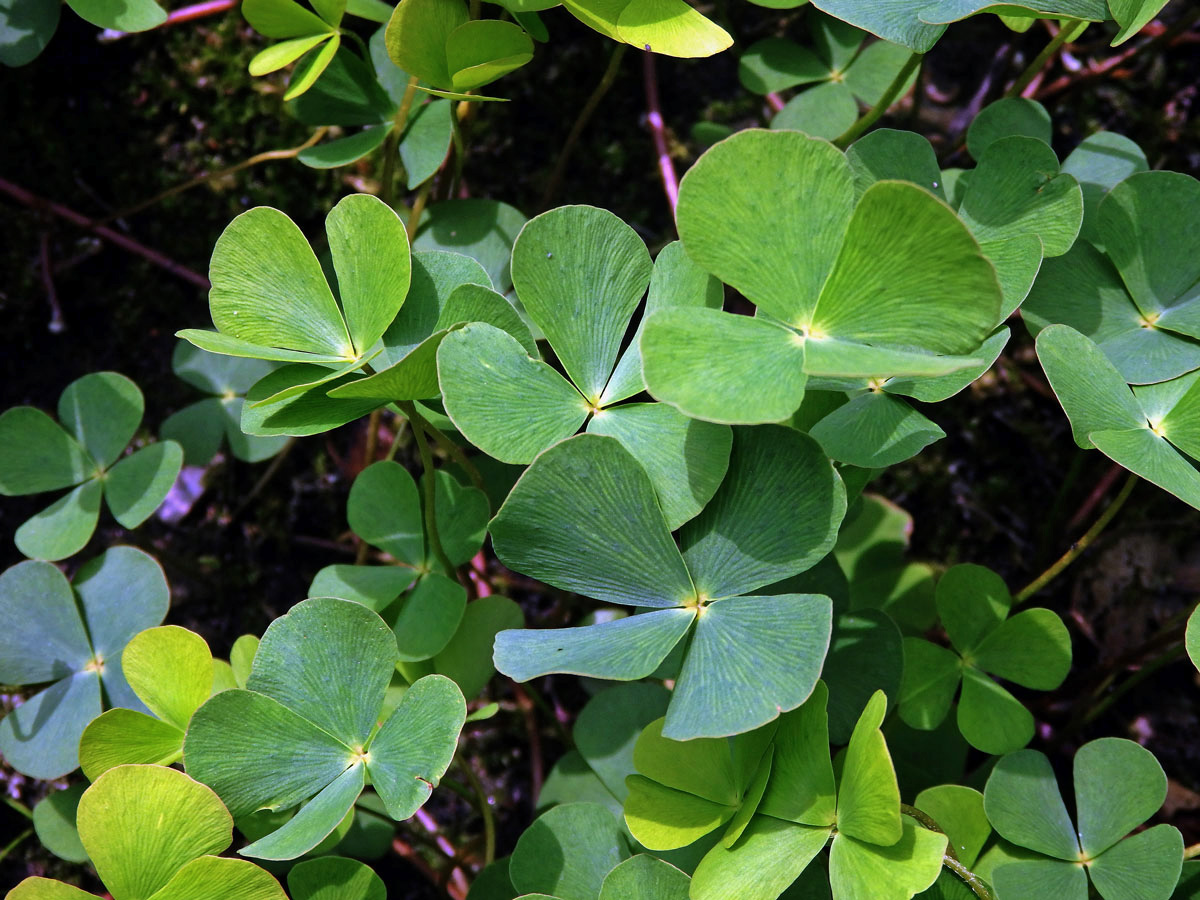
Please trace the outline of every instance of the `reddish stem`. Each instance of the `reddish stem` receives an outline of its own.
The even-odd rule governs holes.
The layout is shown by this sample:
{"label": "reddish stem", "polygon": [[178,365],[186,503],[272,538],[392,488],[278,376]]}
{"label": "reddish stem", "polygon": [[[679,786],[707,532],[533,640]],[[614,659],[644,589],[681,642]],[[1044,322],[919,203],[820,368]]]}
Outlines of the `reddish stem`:
{"label": "reddish stem", "polygon": [[1066,531],[1070,533],[1091,518],[1091,513],[1110,490],[1124,469],[1118,463],[1113,463],[1107,472],[1102,477],[1066,526]]}
{"label": "reddish stem", "polygon": [[91,231],[104,239],[144,258],[177,276],[207,291],[211,285],[206,277],[180,264],[160,253],[60,204],[39,197],[12,183],[0,178],[0,193],[6,194],[26,206],[34,209],[47,211],[81,228]]}
{"label": "reddish stem", "polygon": [[763,97],[775,115],[781,112],[786,104],[780,95],[776,92],[769,92]]}
{"label": "reddish stem", "polygon": [[218,14],[230,10],[237,6],[239,0],[208,0],[208,1],[177,9],[169,13],[162,27],[179,24],[185,22]]}
{"label": "reddish stem", "polygon": [[652,135],[665,192],[673,215],[678,201],[678,181],[667,143],[664,124],[660,106],[654,56],[647,48],[644,58],[644,80],[648,111],[648,122]]}

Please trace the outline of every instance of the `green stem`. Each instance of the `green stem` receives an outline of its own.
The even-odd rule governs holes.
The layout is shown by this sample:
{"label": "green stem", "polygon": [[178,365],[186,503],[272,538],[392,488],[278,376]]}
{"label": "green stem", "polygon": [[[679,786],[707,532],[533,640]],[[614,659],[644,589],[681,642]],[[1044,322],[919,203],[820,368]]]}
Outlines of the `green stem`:
{"label": "green stem", "polygon": [[399,157],[399,145],[407,126],[408,117],[416,92],[418,77],[413,75],[409,80],[400,105],[393,119],[393,125],[385,140],[383,148],[383,167],[381,177],[380,198],[390,206],[394,206],[395,198],[396,164]]}
{"label": "green stem", "polygon": [[469,762],[465,759],[459,758],[460,767],[466,775],[476,795],[484,826],[485,838],[485,865],[491,864],[495,860],[496,844],[496,827],[494,814],[491,807],[491,801],[480,779]]}
{"label": "green stem", "polygon": [[996,900],[983,880],[955,858],[948,855],[943,857],[943,866],[949,869],[963,881],[980,900]]}
{"label": "green stem", "polygon": [[1073,562],[1100,534],[1116,515],[1125,503],[1139,479],[1137,475],[1131,473],[1117,496],[1089,530],[1077,541],[1051,566],[1014,596],[1014,603],[1022,603],[1043,588]]}
{"label": "green stem", "polygon": [[12,850],[33,834],[34,830],[31,826],[21,832],[0,851],[0,861],[4,860]]}
{"label": "green stem", "polygon": [[5,797],[4,801],[6,805],[27,819],[32,819],[32,813],[31,809],[19,801],[9,797]]}
{"label": "green stem", "polygon": [[1141,667],[1112,692],[1091,708],[1083,720],[1082,725],[1091,723],[1106,711],[1127,693],[1162,668],[1174,662],[1184,655],[1185,648],[1183,644],[1177,644],[1161,656]]}
{"label": "green stem", "polygon": [[1184,860],[1190,860],[1200,855],[1200,843],[1189,846],[1185,848],[1183,856]]}
{"label": "green stem", "polygon": [[459,465],[467,474],[475,488],[486,493],[486,488],[481,474],[478,469],[465,454],[462,449],[428,421],[423,421],[423,427],[426,431],[439,445],[452,461]]}
{"label": "green stem", "polygon": [[1013,98],[1020,97],[1024,91],[1034,80],[1050,60],[1064,45],[1073,41],[1081,35],[1090,23],[1077,20],[1070,20],[1062,25],[1055,36],[1021,74],[1006,93],[1006,97]]}
{"label": "green stem", "polygon": [[923,54],[914,51],[888,87],[878,102],[832,143],[843,150],[879,120],[899,97],[909,79],[922,61]]}
{"label": "green stem", "polygon": [[424,474],[425,512],[425,523],[431,546],[434,555],[449,577],[453,578],[457,577],[457,570],[450,561],[441,542],[436,520],[436,474],[425,431],[426,423],[417,411],[412,401],[402,401],[397,404],[409,421],[417,444]]}
{"label": "green stem", "polygon": [[[934,819],[926,813],[915,807],[901,803],[900,808],[902,813],[914,819],[918,822],[926,829],[935,832],[944,834],[944,831]],[[957,858],[952,848],[948,848],[947,853]]]}
{"label": "green stem", "polygon": [[461,123],[457,108],[451,112],[452,135],[455,152],[453,178],[451,182],[447,199],[453,199],[457,196],[461,182],[465,158],[465,142]]}
{"label": "green stem", "polygon": [[423,211],[427,203],[433,184],[434,179],[431,175],[421,186],[411,208],[406,227],[406,232],[411,245],[416,234]]}
{"label": "green stem", "polygon": [[565,173],[567,164],[585,128],[600,102],[609,90],[616,78],[622,59],[630,45],[618,42],[610,57],[608,65],[599,82],[581,109],[571,129],[560,150],[554,167],[539,202],[538,208],[542,210],[548,209]]}

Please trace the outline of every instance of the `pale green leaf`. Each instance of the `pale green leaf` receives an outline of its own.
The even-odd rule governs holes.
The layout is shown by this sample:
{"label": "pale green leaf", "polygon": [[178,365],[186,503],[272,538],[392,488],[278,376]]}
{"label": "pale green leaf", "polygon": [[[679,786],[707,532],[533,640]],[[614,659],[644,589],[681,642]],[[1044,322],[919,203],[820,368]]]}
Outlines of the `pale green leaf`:
{"label": "pale green leaf", "polygon": [[119,765],[132,764],[169,765],[180,760],[185,732],[179,727],[133,710],[118,708],[109,710],[91,721],[81,735],[79,745],[79,760],[85,776],[93,781],[105,772]]}
{"label": "pale green leaf", "polygon": [[895,346],[902,349],[919,348],[932,353],[962,354],[975,350],[996,324],[1001,294],[993,268],[953,211],[927,192],[908,183],[881,182],[866,190],[849,224],[844,245],[824,286],[811,320],[811,335]]}
{"label": "pale green leaf", "polygon": [[1016,844],[1066,862],[1076,862],[1079,858],[1080,849],[1073,827],[1058,789],[1053,770],[1045,755],[1036,751],[1022,750],[1003,757],[996,765],[988,779],[984,794],[986,815],[999,835]]}
{"label": "pale green leaf", "polygon": [[327,216],[326,228],[344,316],[357,355],[362,356],[370,351],[396,316],[405,300],[410,282],[410,249],[404,223],[394,211],[376,197],[365,194],[353,194],[342,199]]}
{"label": "pale green leaf", "polygon": [[360,762],[350,766],[327,785],[280,828],[242,848],[238,851],[241,855],[270,860],[284,860],[293,859],[313,849],[331,833],[346,816],[365,785],[365,766]]}
{"label": "pale green leaf", "polygon": [[11,496],[37,493],[76,485],[95,474],[97,465],[79,443],[48,415],[32,407],[13,407],[0,414],[0,494]]}
{"label": "pale green leaf", "polygon": [[355,355],[350,335],[316,258],[298,227],[282,211],[260,206],[236,217],[217,240],[210,266],[211,289],[209,299],[214,324],[223,334],[259,345],[351,359]]}
{"label": "pale green leaf", "polygon": [[472,323],[446,336],[438,352],[438,374],[446,412],[466,438],[493,457],[508,463],[529,463],[543,449],[575,433],[588,415],[587,403],[577,390],[547,364],[529,357],[516,338],[486,323]]}
{"label": "pale green leaf", "polygon": [[[699,266],[734,287],[767,313],[785,322],[807,325],[842,241],[851,214],[854,194],[850,168],[841,153],[826,142],[797,133],[751,129],[742,131],[710,148],[681,181],[677,218],[679,233],[687,253]],[[807,210],[804,216],[789,213],[797,209]]]}
{"label": "pale green leaf", "polygon": [[428,675],[416,681],[406,692],[396,709],[379,730],[368,747],[367,771],[391,818],[399,821],[409,818],[426,801],[445,773],[454,755],[460,733],[466,717],[466,706],[462,693],[452,680],[440,675]]}
{"label": "pale green leaf", "polygon": [[922,828],[905,816],[900,839],[887,846],[857,840],[844,832],[839,832],[830,847],[830,886],[837,897],[870,897],[874,900],[907,900],[932,885],[940,874],[947,836]]}
{"label": "pale green leaf", "polygon": [[829,644],[832,613],[830,599],[819,595],[788,594],[769,597],[737,597],[708,604],[697,617],[697,623],[668,713],[663,734],[675,740],[723,736],[752,730],[801,705],[813,691]]}
{"label": "pale green leaf", "polygon": [[105,499],[115,519],[126,528],[133,529],[146,520],[163,502],[179,474],[183,464],[183,449],[173,441],[161,441],[142,448],[131,455],[120,460],[104,477]]}
{"label": "pale green leaf", "polygon": [[923,812],[928,813],[949,838],[950,848],[965,867],[972,868],[992,830],[985,813],[982,794],[973,788],[952,784],[945,784],[926,789],[917,795],[914,805]]}
{"label": "pale green leaf", "polygon": [[696,616],[693,609],[662,609],[582,627],[536,630],[511,630],[499,632],[495,640],[495,664],[500,671],[519,682],[524,682],[548,673],[564,673],[626,681],[644,678],[653,673],[688,631]]}
{"label": "pale green leaf", "polygon": [[692,882],[691,895],[694,900],[742,900],[747,897],[766,898],[779,896],[807,867],[828,841],[830,829],[796,825],[760,814],[751,820],[741,841],[732,850],[719,845],[709,851],[696,869]]}
{"label": "pale green leaf", "polygon": [[837,827],[840,834],[881,846],[891,846],[902,838],[899,790],[885,739],[879,729],[887,709],[887,697],[882,691],[876,691],[861,714],[850,738],[838,791]]}
{"label": "pale green leaf", "polygon": [[121,655],[122,671],[131,688],[157,717],[183,730],[194,711],[210,696],[213,683],[213,659],[207,643],[199,635],[178,626],[170,625],[147,629],[130,640]]}
{"label": "pale green leaf", "polygon": [[211,789],[178,771],[156,766],[122,766],[104,773],[82,797],[78,809],[79,835],[100,877],[115,900],[144,900],[166,885],[182,866],[200,856],[218,853],[227,848],[232,838],[232,819]]}
{"label": "pale green leaf", "polygon": [[[746,424],[783,421],[801,404],[807,379],[804,371],[805,343],[795,332],[761,318],[731,315],[716,309],[659,309],[647,318],[639,344],[647,389],[657,399],[667,402],[691,417],[719,423]],[[746,378],[747,371],[754,371],[754,379]]]}
{"label": "pale green leaf", "polygon": [[616,439],[584,433],[547,449],[521,477],[490,526],[496,555],[508,566],[547,583],[607,602],[654,607],[680,606],[695,594],[691,579],[668,530],[648,475]]}
{"label": "pale green leaf", "polygon": [[736,805],[722,805],[687,792],[668,787],[648,778],[635,774],[628,776],[626,783],[630,792],[624,804],[624,820],[634,838],[647,849],[660,851],[677,849],[689,845],[729,821],[736,811]]}
{"label": "pale green leaf", "polygon": [[29,698],[0,721],[0,752],[8,765],[31,778],[51,780],[63,777],[79,766],[78,749],[80,737],[86,725],[101,713],[100,681],[93,672],[85,671],[73,674]]}
{"label": "pale green leaf", "polygon": [[680,533],[684,556],[697,591],[711,599],[741,594],[788,577],[811,567],[832,549],[846,507],[845,490],[831,464],[813,440],[787,427],[737,428],[727,474],[722,485],[704,511]]}
{"label": "pale green leaf", "polygon": [[14,542],[21,553],[30,558],[53,561],[71,556],[83,549],[93,534],[98,518],[103,491],[99,480],[93,479],[85,482],[26,521],[15,531]]}
{"label": "pale green leaf", "polygon": [[701,512],[717,490],[726,472],[732,439],[731,430],[727,427],[688,418],[670,406],[661,403],[645,404],[637,403],[599,411],[588,422],[587,432],[615,437],[643,465],[654,486],[669,528],[674,530]]}

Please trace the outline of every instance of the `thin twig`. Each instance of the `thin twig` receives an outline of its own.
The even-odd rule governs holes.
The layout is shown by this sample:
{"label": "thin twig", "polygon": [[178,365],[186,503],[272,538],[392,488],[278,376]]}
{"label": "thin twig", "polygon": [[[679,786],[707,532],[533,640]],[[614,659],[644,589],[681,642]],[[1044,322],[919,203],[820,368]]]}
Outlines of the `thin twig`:
{"label": "thin twig", "polygon": [[523,715],[527,733],[530,756],[531,799],[535,805],[541,793],[544,779],[544,767],[540,736],[538,728],[534,704],[524,686],[514,681],[513,690]]}
{"label": "thin twig", "polygon": [[434,181],[432,176],[421,185],[410,212],[406,227],[408,237],[410,244],[415,237],[423,211],[427,203]]}
{"label": "thin twig", "polygon": [[142,257],[182,279],[206,290],[211,286],[206,277],[158,252],[58,203],[40,197],[0,177],[0,192],[9,196],[31,209],[47,211],[79,227],[92,232],[111,243]]}
{"label": "thin twig", "polygon": [[170,188],[132,206],[122,209],[96,222],[103,224],[134,214],[180,193],[265,162],[277,160],[291,159],[318,143],[329,130],[323,126],[316,129],[306,141],[295,147],[262,152],[224,169],[202,175]]}
{"label": "thin twig", "polygon": [[571,156],[586,126],[605,95],[614,83],[621,61],[627,50],[629,45],[622,43],[617,43],[611,55],[606,69],[597,85],[580,110],[559,152],[554,169],[548,179],[538,205],[539,210],[548,209],[561,183]]}
{"label": "thin twig", "polygon": [[2,849],[0,849],[0,861],[3,861],[13,849],[14,849],[33,834],[34,830],[31,826],[21,832]]}
{"label": "thin twig", "polygon": [[1057,561],[1014,596],[1014,603],[1023,603],[1056,577],[1090,546],[1123,506],[1139,480],[1137,475],[1131,473],[1117,496],[1089,530],[1066,551]]}
{"label": "thin twig", "polygon": [[661,111],[654,55],[647,47],[644,57],[644,84],[648,110],[647,119],[652,135],[660,173],[667,198],[673,215],[677,206],[678,198],[678,180],[667,143],[664,122]]}
{"label": "thin twig", "polygon": [[236,520],[256,498],[279,470],[283,462],[296,444],[296,437],[290,437],[272,459],[269,465],[233,513],[230,521]]}
{"label": "thin twig", "polygon": [[1144,665],[1131,675],[1119,686],[1097,703],[1092,705],[1080,724],[1086,725],[1094,721],[1131,690],[1164,667],[1176,661],[1184,655],[1185,649],[1184,644],[1178,643],[1160,657]]}
{"label": "thin twig", "polygon": [[51,309],[52,315],[47,327],[51,333],[58,334],[65,330],[65,324],[58,298],[55,284],[53,280],[53,266],[51,261],[49,235],[44,232],[40,235],[40,267],[48,304]]}
{"label": "thin twig", "polygon": [[914,51],[875,105],[832,143],[843,150],[879,120],[900,96],[910,78],[915,73],[923,58],[923,54]]}
{"label": "thin twig", "polygon": [[1068,533],[1073,531],[1079,527],[1090,517],[1092,512],[1115,483],[1123,469],[1118,463],[1112,463],[1110,467],[1097,483],[1089,495],[1067,524],[1066,529]]}
{"label": "thin twig", "polygon": [[1141,55],[1161,45],[1173,43],[1200,20],[1200,7],[1196,7],[1183,14],[1177,22],[1142,43],[1128,47],[1120,53],[1095,65],[1090,65],[1079,73],[1070,73],[1059,78],[1038,90],[1034,98],[1040,101],[1091,80],[1102,77],[1137,55]]}
{"label": "thin twig", "polygon": [[1059,31],[1018,77],[1004,96],[1012,98],[1021,97],[1037,76],[1041,74],[1047,65],[1061,49],[1081,36],[1090,23],[1085,21],[1069,20],[1060,27]]}

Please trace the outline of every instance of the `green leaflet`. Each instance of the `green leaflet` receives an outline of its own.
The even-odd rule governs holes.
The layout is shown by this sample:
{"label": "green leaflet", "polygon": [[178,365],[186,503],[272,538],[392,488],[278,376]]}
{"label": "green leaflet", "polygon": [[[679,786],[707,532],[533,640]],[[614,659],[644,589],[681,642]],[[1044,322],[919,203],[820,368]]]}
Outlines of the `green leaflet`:
{"label": "green leaflet", "polygon": [[168,609],[169,590],[161,569],[151,557],[131,547],[115,547],[81,567],[72,586],[51,564],[25,561],[0,574],[0,606],[12,624],[0,639],[0,677],[10,684],[54,683],[9,714],[0,724],[0,749],[11,766],[35,778],[59,778],[79,766],[78,747],[84,727],[101,713],[101,683],[107,692],[110,705],[142,708],[139,699],[131,693],[121,670],[121,652],[133,635],[160,622]]}
{"label": "green leaflet", "polygon": [[[550,671],[570,671],[624,680],[645,677],[661,662],[695,620],[695,628],[667,719],[666,736],[678,740],[748,731],[801,704],[810,694],[829,643],[831,607],[824,596],[793,594],[777,597],[731,596],[809,568],[828,551],[844,508],[844,491],[829,465],[805,436],[779,428],[747,431],[736,448],[729,476],[707,512],[683,529],[687,565],[671,538],[646,473],[616,439],[580,434],[545,451],[520,479],[491,525],[493,546],[504,563],[549,583],[605,601],[661,609],[654,613],[567,631],[501,633],[496,642],[496,662],[501,671],[525,680]],[[741,520],[742,514],[783,527],[779,540]],[[799,472],[794,466],[797,451],[811,461]]]}
{"label": "green leaflet", "polygon": [[1030,896],[1034,879],[1058,882],[1065,897],[1086,897],[1088,872],[1095,887],[1106,900],[1121,900],[1138,896],[1168,897],[1179,877],[1182,860],[1182,839],[1176,829],[1163,824],[1122,840],[1123,835],[1153,814],[1165,796],[1165,777],[1153,755],[1133,742],[1115,738],[1103,738],[1084,745],[1076,754],[1074,774],[1078,832],[1073,828],[1046,757],[1035,751],[1021,751],[1002,758],[989,778],[984,797],[986,815],[1000,835],[1020,846],[1044,855],[1025,862],[997,862],[992,881],[1015,898]]}
{"label": "green leaflet", "polygon": [[15,532],[15,544],[27,557],[55,561],[72,555],[84,548],[95,529],[103,496],[117,521],[129,529],[137,526],[159,507],[177,476],[184,460],[181,447],[170,440],[143,447],[129,457],[120,457],[140,425],[143,409],[142,393],[131,380],[111,371],[88,374],[66,386],[57,408],[61,425],[33,407],[13,407],[0,414],[0,495],[24,495],[73,486],[73,490],[22,524]]}
{"label": "green leaflet", "polygon": [[[313,797],[279,832],[260,839],[247,851],[269,858],[295,858],[320,843],[343,819],[361,790],[367,772],[392,818],[408,818],[425,802],[448,765],[467,712],[461,693],[451,680],[434,674],[416,681],[377,731],[387,688],[399,656],[393,631],[366,606],[338,599],[322,598],[305,600],[269,627],[257,650],[246,689],[227,690],[211,698],[193,715],[184,744],[184,764],[211,784],[236,816],[264,808],[283,810]],[[298,765],[282,770],[270,761],[286,752]]]}

